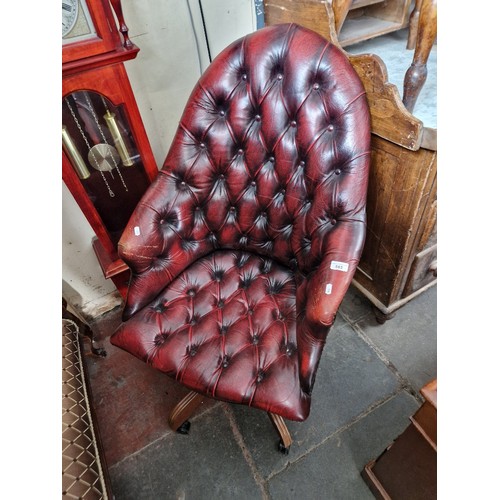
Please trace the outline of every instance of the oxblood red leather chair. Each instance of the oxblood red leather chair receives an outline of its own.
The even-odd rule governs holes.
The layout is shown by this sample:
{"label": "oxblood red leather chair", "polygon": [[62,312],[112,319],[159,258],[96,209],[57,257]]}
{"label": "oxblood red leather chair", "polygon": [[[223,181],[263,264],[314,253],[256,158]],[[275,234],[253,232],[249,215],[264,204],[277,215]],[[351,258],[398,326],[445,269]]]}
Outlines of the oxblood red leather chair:
{"label": "oxblood red leather chair", "polygon": [[281,450],[287,452],[292,441],[282,418],[303,422],[309,415],[313,385],[325,340],[359,261],[365,237],[365,205],[370,159],[370,122],[364,88],[343,52],[314,32],[291,23],[263,28],[233,43],[213,61],[192,92],[162,170],[139,203],[119,243],[119,253],[132,272],[122,323],[110,341],[179,381],[193,391],[170,414],[170,426],[185,433],[184,423],[203,397],[252,406],[268,412],[281,437]]}

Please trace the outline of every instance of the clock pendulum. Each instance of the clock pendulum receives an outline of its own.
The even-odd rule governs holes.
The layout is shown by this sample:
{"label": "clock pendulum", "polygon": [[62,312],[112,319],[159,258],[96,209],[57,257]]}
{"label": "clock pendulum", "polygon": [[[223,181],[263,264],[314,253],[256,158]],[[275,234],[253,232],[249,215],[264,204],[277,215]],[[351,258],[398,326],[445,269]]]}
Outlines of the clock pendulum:
{"label": "clock pendulum", "polygon": [[[119,156],[115,148],[114,147],[104,143],[100,143],[93,145],[89,152],[88,159],[92,166],[97,170],[101,172],[109,172],[112,179],[114,180],[113,170],[114,168],[118,169],[117,163]],[[128,190],[122,178],[122,182],[128,192]]]}

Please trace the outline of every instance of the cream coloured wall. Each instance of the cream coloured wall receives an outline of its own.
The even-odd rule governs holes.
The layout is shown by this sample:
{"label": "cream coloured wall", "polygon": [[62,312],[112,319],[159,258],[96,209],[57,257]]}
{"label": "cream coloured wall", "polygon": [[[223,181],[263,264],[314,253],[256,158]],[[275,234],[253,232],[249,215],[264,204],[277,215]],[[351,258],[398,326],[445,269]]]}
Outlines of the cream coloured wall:
{"label": "cream coloured wall", "polygon": [[[158,167],[160,167],[167,152],[186,102],[196,81],[209,63],[199,0],[122,0],[122,5],[131,40],[141,49],[137,58],[125,63],[128,74]],[[121,304],[121,298],[112,282],[104,278],[91,245],[94,233],[66,186],[62,182],[62,261],[63,295],[76,312],[87,318],[93,318]],[[231,42],[240,37],[255,30],[256,22],[253,0],[203,0],[201,4],[212,58]]]}

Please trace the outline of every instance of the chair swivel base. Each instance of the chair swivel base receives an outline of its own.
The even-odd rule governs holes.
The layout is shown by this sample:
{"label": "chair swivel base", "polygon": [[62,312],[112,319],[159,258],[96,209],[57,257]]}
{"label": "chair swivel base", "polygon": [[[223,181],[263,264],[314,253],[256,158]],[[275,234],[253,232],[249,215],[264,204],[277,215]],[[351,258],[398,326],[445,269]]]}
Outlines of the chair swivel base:
{"label": "chair swivel base", "polygon": [[[174,407],[168,418],[168,422],[171,429],[181,434],[188,435],[190,426],[189,418],[197,409],[202,404],[205,397],[195,391],[191,391]],[[284,420],[281,416],[268,412],[268,415],[274,427],[280,436],[280,440],[278,444],[279,451],[286,455],[288,455],[292,441],[292,439]]]}
{"label": "chair swivel base", "polygon": [[268,411],[268,415],[274,427],[280,436],[280,440],[278,446],[279,451],[286,455],[288,455],[292,441],[292,439],[287,427],[282,417]]}
{"label": "chair swivel base", "polygon": [[191,391],[175,406],[169,416],[168,421],[170,428],[179,433],[187,435],[189,433],[190,425],[189,418],[203,402],[204,396],[196,392]]}

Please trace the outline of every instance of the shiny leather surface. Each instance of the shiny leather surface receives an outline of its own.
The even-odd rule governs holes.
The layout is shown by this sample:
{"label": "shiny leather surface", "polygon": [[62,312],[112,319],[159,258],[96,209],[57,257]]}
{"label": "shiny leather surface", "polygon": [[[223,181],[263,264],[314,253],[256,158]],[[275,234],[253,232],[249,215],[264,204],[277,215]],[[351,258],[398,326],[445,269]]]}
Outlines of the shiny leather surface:
{"label": "shiny leather surface", "polygon": [[[119,254],[133,271],[122,323],[111,341],[195,390],[220,399],[255,406],[293,420],[304,420],[309,414],[312,386],[325,339],[359,261],[365,237],[365,206],[370,154],[370,123],[364,88],[343,52],[313,32],[292,23],[264,28],[233,43],[213,61],[191,94],[162,170],[135,210],[119,244]],[[332,262],[341,262],[339,271]]]}

